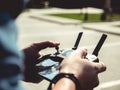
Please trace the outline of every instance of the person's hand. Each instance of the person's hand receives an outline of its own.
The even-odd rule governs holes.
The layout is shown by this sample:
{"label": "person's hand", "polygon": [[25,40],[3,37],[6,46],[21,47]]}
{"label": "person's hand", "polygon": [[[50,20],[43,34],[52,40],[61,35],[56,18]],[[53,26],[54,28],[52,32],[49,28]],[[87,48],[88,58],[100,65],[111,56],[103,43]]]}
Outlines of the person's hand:
{"label": "person's hand", "polygon": [[79,81],[81,86],[81,90],[93,90],[93,88],[97,86],[99,83],[98,74],[106,70],[106,66],[102,63],[99,63],[91,62],[85,59],[86,53],[87,55],[87,50],[83,48],[79,49],[78,49],[74,51],[67,57],[63,60],[61,64],[60,73],[70,73],[75,75],[75,76]]}
{"label": "person's hand", "polygon": [[37,72],[38,74],[37,70],[36,66],[35,66],[37,62],[38,64],[37,58],[41,56],[39,53],[39,51],[41,51],[43,49],[50,47],[54,47],[59,46],[59,43],[52,42],[48,41],[43,41],[45,42],[35,43],[34,43],[28,47],[24,48],[23,50],[25,57],[25,62],[24,60],[25,64],[24,78],[25,76],[24,81],[29,82],[37,83],[41,81],[43,79],[41,78],[39,77],[41,76],[38,76]]}

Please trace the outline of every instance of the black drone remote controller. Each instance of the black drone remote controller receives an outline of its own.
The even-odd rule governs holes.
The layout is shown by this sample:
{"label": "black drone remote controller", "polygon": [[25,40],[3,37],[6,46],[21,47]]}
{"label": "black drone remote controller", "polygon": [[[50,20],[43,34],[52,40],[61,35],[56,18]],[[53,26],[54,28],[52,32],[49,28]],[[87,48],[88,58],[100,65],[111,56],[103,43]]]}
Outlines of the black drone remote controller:
{"label": "black drone remote controller", "polygon": [[[59,66],[63,59],[66,57],[72,52],[77,49],[78,46],[82,36],[83,32],[80,32],[75,43],[74,47],[71,49],[67,49],[59,50],[59,47],[55,47],[56,51],[55,53],[51,54],[44,55],[44,56],[37,59],[40,61],[42,61],[36,65],[39,69],[38,74],[49,81],[53,81],[52,80],[59,72]],[[89,60],[90,61],[95,62],[99,62],[98,55],[99,51],[103,44],[107,36],[106,34],[103,34],[97,45],[92,54],[87,54],[85,58]]]}

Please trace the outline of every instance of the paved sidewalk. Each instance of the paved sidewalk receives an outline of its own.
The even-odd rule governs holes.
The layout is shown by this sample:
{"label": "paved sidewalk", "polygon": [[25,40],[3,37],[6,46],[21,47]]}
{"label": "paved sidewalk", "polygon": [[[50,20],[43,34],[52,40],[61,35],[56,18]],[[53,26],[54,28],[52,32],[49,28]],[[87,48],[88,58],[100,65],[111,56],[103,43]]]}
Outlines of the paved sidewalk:
{"label": "paved sidewalk", "polygon": [[[77,9],[61,9],[55,8],[51,8],[49,9],[31,9],[29,14],[31,18],[37,19],[39,20],[43,20],[49,22],[60,24],[67,25],[73,24],[74,25],[80,25],[78,24],[82,25],[83,28],[88,29],[89,29],[101,32],[113,34],[118,35],[120,35],[120,27],[117,27],[117,25],[120,25],[120,21],[103,22],[93,23],[82,23],[82,21],[78,20],[63,18],[61,17],[49,16],[45,14],[58,13],[77,13],[84,12],[82,13],[86,12],[86,9],[81,9],[83,10]],[[103,11],[101,9],[89,8],[87,9],[88,13],[102,13]]]}

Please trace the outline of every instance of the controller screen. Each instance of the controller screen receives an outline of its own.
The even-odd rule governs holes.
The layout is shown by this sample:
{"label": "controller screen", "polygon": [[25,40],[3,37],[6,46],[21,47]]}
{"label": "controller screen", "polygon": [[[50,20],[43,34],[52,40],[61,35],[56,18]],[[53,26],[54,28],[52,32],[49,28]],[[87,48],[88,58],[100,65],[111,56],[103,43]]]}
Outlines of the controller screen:
{"label": "controller screen", "polygon": [[63,52],[62,55],[64,56],[68,56],[70,54],[72,54],[70,53],[74,51],[72,50],[67,50]]}
{"label": "controller screen", "polygon": [[39,70],[38,74],[48,79],[48,80],[52,80],[59,72],[59,62],[52,61],[51,59],[47,59],[45,60],[40,63],[38,63],[40,64],[36,66],[40,69]]}

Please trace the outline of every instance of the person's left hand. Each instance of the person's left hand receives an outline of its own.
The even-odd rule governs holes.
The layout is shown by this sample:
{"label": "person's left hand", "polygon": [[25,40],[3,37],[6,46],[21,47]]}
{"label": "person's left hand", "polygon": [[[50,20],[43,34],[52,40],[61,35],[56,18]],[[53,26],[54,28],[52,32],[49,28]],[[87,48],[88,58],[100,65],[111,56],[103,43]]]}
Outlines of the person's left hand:
{"label": "person's left hand", "polygon": [[39,53],[40,50],[41,52],[41,50],[46,48],[49,47],[55,47],[59,46],[59,43],[52,42],[48,41],[43,41],[45,42],[35,43],[34,43],[28,47],[24,48],[23,50],[25,57],[25,62],[24,60],[25,66],[24,77],[24,81],[29,82],[37,83],[41,81],[43,79],[39,77],[41,76],[38,76],[37,72],[38,74],[37,70],[36,65],[37,62],[38,64],[37,58],[41,56]]}

